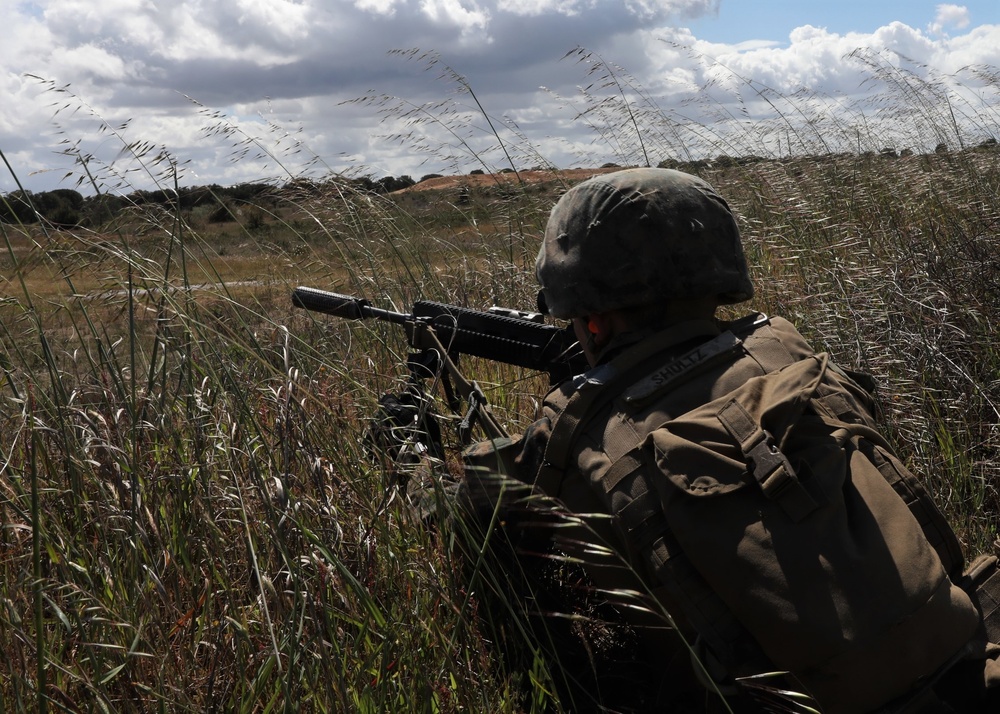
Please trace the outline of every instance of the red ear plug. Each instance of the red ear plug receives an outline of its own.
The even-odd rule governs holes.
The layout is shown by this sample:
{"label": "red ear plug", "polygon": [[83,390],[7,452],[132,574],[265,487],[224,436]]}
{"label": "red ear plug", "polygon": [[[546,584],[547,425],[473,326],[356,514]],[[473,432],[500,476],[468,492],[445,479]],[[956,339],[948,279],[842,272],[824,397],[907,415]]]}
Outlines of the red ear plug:
{"label": "red ear plug", "polygon": [[595,322],[591,319],[589,320],[587,325],[589,332],[595,335],[598,334],[599,330]]}

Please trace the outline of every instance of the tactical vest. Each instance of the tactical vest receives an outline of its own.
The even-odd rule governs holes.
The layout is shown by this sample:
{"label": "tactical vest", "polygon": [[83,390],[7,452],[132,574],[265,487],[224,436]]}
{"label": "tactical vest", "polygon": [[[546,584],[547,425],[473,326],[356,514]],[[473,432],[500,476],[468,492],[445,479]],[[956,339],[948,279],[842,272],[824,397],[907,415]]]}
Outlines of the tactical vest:
{"label": "tactical vest", "polygon": [[535,487],[553,497],[581,482],[599,494],[634,559],[644,564],[647,578],[663,588],[670,606],[697,631],[696,666],[718,683],[762,673],[761,666],[788,671],[828,714],[856,714],[873,710],[906,695],[962,657],[982,618],[962,587],[963,557],[957,538],[918,480],[906,469],[874,426],[870,394],[823,354],[815,354],[788,321],[755,314],[719,330],[715,323],[684,323],[645,340],[547,395],[545,409],[555,419]]}

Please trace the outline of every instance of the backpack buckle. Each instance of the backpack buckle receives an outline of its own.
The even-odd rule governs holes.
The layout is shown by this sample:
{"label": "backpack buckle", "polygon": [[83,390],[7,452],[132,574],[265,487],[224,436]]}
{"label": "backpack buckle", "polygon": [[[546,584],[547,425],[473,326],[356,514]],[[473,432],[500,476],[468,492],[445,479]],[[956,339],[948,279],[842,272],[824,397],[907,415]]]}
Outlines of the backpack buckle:
{"label": "backpack buckle", "polygon": [[752,474],[768,498],[776,498],[793,481],[797,483],[796,473],[789,461],[776,445],[773,435],[765,429],[761,429],[755,442],[748,447],[744,447],[744,454],[752,468]]}
{"label": "backpack buckle", "polygon": [[799,522],[819,507],[796,476],[795,470],[784,454],[777,446],[773,435],[759,424],[739,402],[733,399],[720,410],[718,417],[731,436],[737,440],[752,475],[767,498],[776,502],[794,522]]}
{"label": "backpack buckle", "polygon": [[766,429],[760,429],[760,435],[749,448],[744,447],[744,454],[752,468],[752,474],[766,498],[777,503],[794,522],[799,522],[819,507],[797,477],[795,470],[782,451],[776,446],[774,438]]}

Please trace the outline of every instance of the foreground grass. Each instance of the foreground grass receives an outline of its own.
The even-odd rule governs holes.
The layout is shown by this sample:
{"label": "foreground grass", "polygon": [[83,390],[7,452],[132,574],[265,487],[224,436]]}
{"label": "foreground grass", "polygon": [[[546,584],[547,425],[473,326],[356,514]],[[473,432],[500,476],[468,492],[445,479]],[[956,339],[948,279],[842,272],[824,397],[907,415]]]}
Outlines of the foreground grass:
{"label": "foreground grass", "polygon": [[[10,267],[0,311],[3,380],[0,569],[0,700],[14,711],[42,708],[193,711],[224,710],[400,711],[418,702],[427,710],[514,710],[520,706],[513,681],[494,665],[450,545],[404,519],[387,474],[359,445],[380,390],[400,386],[394,370],[406,358],[401,337],[382,327],[359,331],[290,308],[289,292],[299,281],[369,295],[403,305],[418,294],[454,300],[453,286],[478,304],[490,288],[480,284],[473,271],[440,273],[459,250],[427,237],[385,232],[387,203],[370,210],[368,197],[347,196],[334,209],[363,205],[349,236],[325,214],[315,216],[317,228],[292,248],[263,246],[257,261],[270,267],[238,286],[195,266],[209,263],[202,246],[213,241],[187,226],[138,245],[127,236],[35,235],[31,250],[17,248],[27,229],[4,225]],[[510,304],[517,284],[505,283],[495,300]],[[518,400],[516,388],[498,402]]]}
{"label": "foreground grass", "polygon": [[[382,306],[403,310],[418,297],[477,307],[533,305],[532,263],[553,192],[485,191],[459,207],[452,192],[405,198],[361,195],[334,181],[320,193],[286,196],[288,213],[272,221],[266,238],[233,223],[231,244],[182,216],[142,216],[97,235],[0,226],[6,245],[0,333],[0,711],[543,711],[573,708],[555,694],[565,672],[544,649],[544,634],[529,632],[523,603],[487,607],[488,594],[505,578],[485,565],[472,574],[449,526],[430,531],[410,516],[386,466],[363,449],[365,427],[383,391],[400,388],[406,345],[391,325],[345,323],[291,309],[288,295],[297,283],[367,296]],[[749,308],[790,317],[820,349],[877,377],[884,416],[905,457],[951,517],[971,554],[990,548],[996,539],[1000,458],[1000,271],[996,196],[1000,190],[1000,152],[989,147],[925,156],[844,155],[790,160],[684,165],[714,183],[738,213],[759,291]],[[471,367],[512,432],[525,427],[545,382],[485,363]],[[515,663],[500,656],[511,645],[525,654]]]}

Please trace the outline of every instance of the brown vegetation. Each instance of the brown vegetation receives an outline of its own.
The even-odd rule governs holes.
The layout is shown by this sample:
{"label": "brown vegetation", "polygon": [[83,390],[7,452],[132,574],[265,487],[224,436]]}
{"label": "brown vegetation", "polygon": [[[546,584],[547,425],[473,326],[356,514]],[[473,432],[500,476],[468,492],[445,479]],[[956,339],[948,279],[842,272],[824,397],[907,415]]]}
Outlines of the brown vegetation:
{"label": "brown vegetation", "polygon": [[[375,305],[403,311],[421,297],[476,308],[534,306],[533,263],[552,201],[566,186],[598,170],[489,173],[427,179],[411,189],[384,194],[351,179],[291,180],[276,193],[213,216],[214,207],[138,202],[86,229],[16,221],[0,224],[5,251],[0,270],[0,710],[112,711],[518,712],[573,711],[586,666],[568,667],[541,622],[576,636],[589,632],[577,610],[542,619],[531,601],[502,598],[510,576],[481,552],[460,549],[459,520],[428,529],[404,505],[395,465],[366,447],[365,434],[381,393],[404,386],[407,348],[400,329],[381,323],[350,323],[292,308],[290,291],[300,283],[365,297]],[[755,157],[775,134],[788,142],[790,120],[739,136],[679,125],[647,108],[600,129],[620,139],[622,165],[638,163],[655,139],[662,150],[718,158],[666,164],[702,175],[730,200],[740,224],[759,294],[742,308],[787,316],[838,362],[873,374],[886,423],[906,460],[947,512],[971,554],[993,548],[1000,509],[1000,238],[1000,154],[994,144],[922,153],[882,152],[885,142],[844,122],[830,129],[865,143],[851,153]],[[465,360],[501,420],[515,433],[530,421],[547,380],[479,360]],[[452,467],[460,449],[452,417],[438,392]],[[678,142],[683,130],[698,130],[717,150],[696,152]],[[901,108],[931,119],[952,108],[915,102]],[[825,124],[807,121],[793,141],[808,147]],[[593,122],[622,106],[595,98]],[[951,138],[959,128],[946,122],[934,130]]]}

